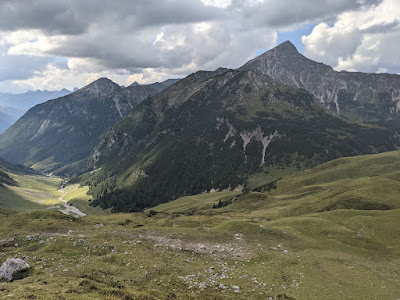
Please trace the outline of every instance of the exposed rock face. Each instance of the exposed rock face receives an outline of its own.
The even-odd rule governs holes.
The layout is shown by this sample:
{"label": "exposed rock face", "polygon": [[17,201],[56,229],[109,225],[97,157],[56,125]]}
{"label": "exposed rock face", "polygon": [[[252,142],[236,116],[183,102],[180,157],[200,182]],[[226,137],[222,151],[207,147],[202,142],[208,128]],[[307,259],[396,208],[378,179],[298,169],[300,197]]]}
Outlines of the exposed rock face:
{"label": "exposed rock face", "polygon": [[400,117],[400,76],[392,74],[371,74],[356,72],[336,71],[331,67],[327,65],[313,61],[300,54],[293,45],[288,41],[244,64],[240,69],[251,70],[257,70],[273,78],[291,86],[306,89],[319,99],[323,105],[339,114],[343,115],[349,118],[375,122],[380,122]]}
{"label": "exposed rock face", "polygon": [[14,259],[8,259],[1,265],[0,270],[0,281],[12,281],[18,279],[22,279],[24,276],[20,273],[30,269],[30,265],[25,262],[24,260],[20,259],[16,259],[12,258]]}
{"label": "exposed rock face", "polygon": [[[255,128],[257,129],[251,130],[246,130],[239,133],[239,137],[240,136],[243,142],[243,147],[244,161],[247,162],[246,149],[247,146],[251,141],[253,139],[260,142],[263,146],[261,154],[262,156],[260,166],[264,165],[265,159],[266,150],[269,145],[274,139],[282,137],[282,135],[276,130],[272,133],[264,135],[264,133],[260,127]],[[222,117],[217,117],[217,129],[221,129],[221,125],[226,124],[229,130],[223,141],[224,143],[230,138],[236,135],[237,131],[234,127],[229,121],[229,120]],[[237,141],[233,141],[230,148],[234,147]]]}

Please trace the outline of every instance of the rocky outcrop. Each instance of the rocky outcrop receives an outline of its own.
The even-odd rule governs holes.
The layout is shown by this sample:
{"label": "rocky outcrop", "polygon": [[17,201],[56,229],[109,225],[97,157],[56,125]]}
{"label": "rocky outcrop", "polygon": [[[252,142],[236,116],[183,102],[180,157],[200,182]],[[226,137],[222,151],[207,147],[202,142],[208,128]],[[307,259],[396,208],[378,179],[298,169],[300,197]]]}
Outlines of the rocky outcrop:
{"label": "rocky outcrop", "polygon": [[0,270],[0,281],[11,281],[21,279],[27,276],[29,272],[28,272],[31,268],[29,264],[27,264],[24,260],[16,258],[11,258],[13,259],[8,259],[1,265]]}
{"label": "rocky outcrop", "polygon": [[[260,126],[255,129],[251,130],[245,130],[240,132],[239,135],[243,142],[243,147],[244,161],[247,162],[246,149],[247,146],[251,141],[253,139],[262,143],[261,161],[260,166],[263,166],[265,163],[265,157],[266,151],[270,143],[275,139],[280,138],[286,134],[280,135],[276,129],[273,133],[268,134],[264,134],[264,133]],[[223,141],[225,143],[229,138],[234,137],[238,131],[234,127],[229,120],[222,117],[217,117],[217,124],[216,128],[219,130],[224,123],[229,129],[229,130]],[[235,146],[234,140],[231,145],[230,149]]]}

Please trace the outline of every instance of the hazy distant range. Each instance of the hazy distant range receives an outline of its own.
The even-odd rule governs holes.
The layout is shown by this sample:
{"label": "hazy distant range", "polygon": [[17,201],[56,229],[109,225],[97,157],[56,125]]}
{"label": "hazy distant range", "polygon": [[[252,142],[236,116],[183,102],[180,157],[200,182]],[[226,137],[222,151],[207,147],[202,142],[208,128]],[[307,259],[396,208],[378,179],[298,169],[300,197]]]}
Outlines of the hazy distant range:
{"label": "hazy distant range", "polygon": [[44,91],[38,90],[34,91],[30,91],[20,94],[0,93],[0,134],[3,132],[13,124],[32,107],[43,102],[70,94],[72,92],[66,89],[62,89],[59,91]]}

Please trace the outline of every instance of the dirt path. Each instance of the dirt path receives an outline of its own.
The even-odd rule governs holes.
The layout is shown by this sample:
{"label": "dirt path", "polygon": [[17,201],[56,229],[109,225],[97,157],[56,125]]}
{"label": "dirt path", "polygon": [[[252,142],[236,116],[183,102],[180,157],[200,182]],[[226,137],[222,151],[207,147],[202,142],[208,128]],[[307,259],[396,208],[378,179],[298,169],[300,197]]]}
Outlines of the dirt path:
{"label": "dirt path", "polygon": [[81,211],[77,208],[73,206],[68,204],[66,200],[64,200],[64,196],[68,193],[61,190],[58,191],[64,194],[57,199],[63,202],[63,207],[60,206],[59,210],[63,213],[69,215],[77,217],[82,217],[87,215]]}

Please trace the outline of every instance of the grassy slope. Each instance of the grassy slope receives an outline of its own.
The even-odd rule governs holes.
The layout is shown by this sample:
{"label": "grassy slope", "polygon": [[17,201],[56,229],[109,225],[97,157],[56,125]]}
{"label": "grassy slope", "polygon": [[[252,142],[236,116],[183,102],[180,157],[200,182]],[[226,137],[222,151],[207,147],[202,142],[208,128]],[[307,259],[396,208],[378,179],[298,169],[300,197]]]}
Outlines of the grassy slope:
{"label": "grassy slope", "polygon": [[61,181],[59,178],[52,178],[34,175],[14,174],[10,173],[12,179],[16,182],[16,186],[8,186],[0,187],[1,191],[0,196],[0,207],[4,207],[13,209],[30,211],[39,209],[43,209],[59,202],[60,193],[57,190],[58,186]]}
{"label": "grassy slope", "polygon": [[104,210],[99,207],[94,207],[89,205],[89,201],[93,200],[91,196],[87,195],[88,188],[87,186],[81,187],[77,184],[73,184],[66,187],[62,190],[67,193],[64,198],[64,200],[67,200],[69,204],[75,206],[81,211],[89,215],[100,215],[109,214],[111,210]]}
{"label": "grassy slope", "polygon": [[[39,299],[175,299],[266,299],[285,295],[291,299],[397,299],[399,290],[400,236],[400,205],[394,194],[399,188],[398,176],[400,152],[390,152],[382,154],[340,159],[278,181],[276,189],[266,193],[250,193],[240,196],[230,193],[203,194],[184,198],[153,208],[159,214],[149,217],[142,213],[93,216],[76,219],[53,212],[18,213],[0,209],[0,236],[7,241],[0,242],[0,262],[8,257],[29,255],[28,261],[35,269],[29,278],[0,286],[0,298],[12,293],[17,298],[35,297]],[[210,208],[213,203],[234,198],[233,204],[217,209]],[[85,190],[71,186],[70,198],[81,197]],[[240,293],[234,292],[233,285],[240,286]],[[381,207],[371,207],[371,203],[379,204]],[[33,235],[31,240],[26,240],[26,235]],[[101,222],[105,227],[95,226]]]}
{"label": "grassy slope", "polygon": [[[156,212],[160,212],[172,214],[173,213],[180,213],[191,214],[204,210],[208,210],[212,208],[214,204],[218,204],[219,201],[224,201],[229,200],[240,194],[239,192],[217,192],[213,193],[207,193],[190,196],[182,197],[174,201],[165,203],[157,206],[153,210]],[[150,209],[145,212],[151,211],[153,209]]]}

